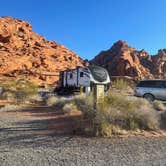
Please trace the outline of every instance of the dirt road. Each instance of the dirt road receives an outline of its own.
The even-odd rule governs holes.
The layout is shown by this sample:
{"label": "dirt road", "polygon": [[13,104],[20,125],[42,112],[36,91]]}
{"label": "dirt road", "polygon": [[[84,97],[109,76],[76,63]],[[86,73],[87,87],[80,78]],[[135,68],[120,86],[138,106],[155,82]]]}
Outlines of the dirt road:
{"label": "dirt road", "polygon": [[69,135],[72,130],[71,119],[66,117],[61,112],[44,107],[38,107],[31,109],[22,111],[0,112],[0,166],[31,166],[63,165],[61,166],[81,165],[85,166],[92,165],[97,165],[101,166],[110,165],[120,166],[137,165],[141,166],[146,165],[166,165],[166,136],[153,137],[135,136],[127,138],[113,138],[109,139],[99,138],[88,138]]}

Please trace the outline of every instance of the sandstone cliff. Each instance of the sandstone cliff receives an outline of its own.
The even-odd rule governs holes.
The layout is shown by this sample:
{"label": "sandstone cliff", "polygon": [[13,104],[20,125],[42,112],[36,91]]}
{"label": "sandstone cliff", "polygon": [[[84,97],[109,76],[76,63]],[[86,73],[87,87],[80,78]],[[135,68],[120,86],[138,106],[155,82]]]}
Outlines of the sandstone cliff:
{"label": "sandstone cliff", "polygon": [[112,76],[129,76],[135,79],[139,79],[160,78],[166,78],[165,76],[166,66],[166,49],[160,50],[159,50],[157,55],[152,56],[150,55],[144,50],[139,51],[134,48],[130,47],[125,41],[121,41],[116,42],[109,50],[100,52],[91,62],[91,63],[100,65],[106,68]]}
{"label": "sandstone cliff", "polygon": [[[70,50],[64,46],[59,44],[54,41],[48,41],[43,37],[32,31],[32,26],[27,22],[17,19],[10,17],[2,17],[0,20],[0,78],[6,79],[10,77],[13,78],[25,78],[35,82],[35,83],[39,84],[43,83],[48,84],[56,84],[59,78],[59,72],[66,69],[74,68],[77,66],[88,65],[88,61],[83,61],[80,57]],[[126,42],[122,41],[117,41],[108,51],[103,51],[96,56],[91,62],[91,63],[103,66],[108,70],[111,76],[129,76],[135,79],[160,78],[166,78],[166,49],[159,50],[157,54],[153,56],[148,53],[144,50],[139,51],[134,48],[130,47]]]}
{"label": "sandstone cliff", "polygon": [[59,77],[58,78],[59,71],[69,68],[74,68],[77,66],[82,66],[83,62],[81,58],[73,52],[63,46],[59,44],[54,41],[48,41],[43,37],[32,31],[32,26],[27,22],[17,19],[10,17],[2,17],[0,20],[0,76],[4,78],[12,77],[15,78],[27,78],[39,84],[42,83],[52,84],[57,82]]}

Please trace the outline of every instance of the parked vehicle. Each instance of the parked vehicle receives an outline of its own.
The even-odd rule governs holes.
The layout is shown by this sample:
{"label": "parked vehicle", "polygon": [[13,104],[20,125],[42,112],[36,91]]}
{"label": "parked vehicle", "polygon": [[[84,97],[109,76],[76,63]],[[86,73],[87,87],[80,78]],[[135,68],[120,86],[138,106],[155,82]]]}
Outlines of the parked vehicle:
{"label": "parked vehicle", "polygon": [[84,67],[78,67],[75,69],[71,69],[63,71],[60,74],[60,78],[58,90],[59,91],[65,94],[66,93],[75,91],[79,91],[80,89],[80,87],[82,87],[87,90],[90,91],[93,84],[104,84],[106,89],[107,89],[107,86],[110,82],[110,78],[108,73],[106,69],[102,67],[94,65],[90,66]]}
{"label": "parked vehicle", "polygon": [[143,80],[145,81],[140,81],[137,85],[135,91],[135,95],[139,97],[143,97],[150,101],[152,101],[156,99],[159,100],[166,100],[166,80]]}

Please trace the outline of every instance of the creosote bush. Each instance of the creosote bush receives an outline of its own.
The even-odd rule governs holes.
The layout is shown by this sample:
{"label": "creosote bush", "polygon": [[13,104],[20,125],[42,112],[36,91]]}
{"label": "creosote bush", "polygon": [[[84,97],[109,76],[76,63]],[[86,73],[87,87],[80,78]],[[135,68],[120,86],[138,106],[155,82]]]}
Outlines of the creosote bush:
{"label": "creosote bush", "polygon": [[8,104],[6,105],[5,106],[0,108],[0,112],[9,111],[18,111],[22,110],[27,109],[25,106],[21,105]]}
{"label": "creosote bush", "polygon": [[126,95],[133,94],[134,92],[135,82],[133,80],[119,79],[115,79],[117,80],[112,81],[110,91],[118,94],[120,93],[124,95]]}
{"label": "creosote bush", "polygon": [[112,82],[112,86],[118,89],[123,90],[121,89],[125,89],[129,86],[128,82],[122,79],[118,79]]}
{"label": "creosote bush", "polygon": [[0,83],[0,87],[2,87],[3,88],[5,92],[4,93],[4,97],[5,97],[10,100],[18,102],[23,102],[27,99],[33,95],[37,93],[37,86],[33,83],[27,80],[19,79],[21,80],[11,80],[5,81]]}
{"label": "creosote bush", "polygon": [[78,110],[76,105],[73,103],[68,103],[64,105],[62,109],[65,114],[69,115],[73,115],[77,114]]}
{"label": "creosote bush", "polygon": [[52,106],[56,104],[58,101],[59,103],[59,98],[56,96],[49,96],[46,101],[46,102],[48,106]]}
{"label": "creosote bush", "polygon": [[166,107],[162,101],[157,101],[157,100],[153,102],[153,105],[156,110],[161,111],[166,111]]}
{"label": "creosote bush", "polygon": [[84,113],[85,117],[89,119],[93,119],[96,113],[96,111],[94,109],[94,100],[92,94],[90,96],[86,97],[82,95],[80,96],[76,96],[78,97],[73,98],[73,101],[79,110],[80,110]]}
{"label": "creosote bush", "polygon": [[153,105],[144,99],[136,98],[132,97],[128,97],[111,92],[104,97],[104,99],[101,99],[97,106],[97,109],[94,109],[94,101],[92,95],[86,97],[82,95],[81,96],[77,96],[73,98],[65,100],[66,99],[56,98],[56,100],[52,100],[52,106],[58,109],[63,111],[67,115],[77,115],[76,111],[81,111],[82,115],[77,117],[73,117],[73,120],[77,122],[73,129],[74,130],[80,133],[88,134],[98,136],[106,136],[106,137],[117,134],[125,134],[131,131],[150,130],[157,130],[159,127],[159,118],[157,112],[153,109]]}
{"label": "creosote bush", "polygon": [[108,122],[115,125],[118,125],[120,128],[128,130],[134,130],[138,129],[149,130],[154,130],[158,128],[158,120],[156,111],[153,108],[151,104],[147,101],[143,99],[133,98],[129,98],[122,96],[116,95],[111,93],[105,97],[103,102],[99,103],[99,112],[104,116],[106,116]]}
{"label": "creosote bush", "polygon": [[[147,101],[143,99],[133,98],[129,98],[115,94],[111,93],[110,93],[103,99],[101,99],[98,105],[96,110],[94,109],[93,104],[93,100],[92,96],[88,97],[78,97],[71,100],[72,104],[73,102],[72,107],[67,107],[69,112],[69,110],[77,107],[78,110],[82,111],[84,115],[84,120],[87,119],[90,125],[85,127],[83,126],[85,125],[80,126],[80,128],[78,126],[76,127],[82,130],[86,133],[86,132],[97,136],[110,136],[113,134],[124,134],[128,132],[128,131],[149,130],[157,130],[159,126],[159,118],[155,110],[154,110],[152,105]],[[73,106],[74,103],[75,106]]]}

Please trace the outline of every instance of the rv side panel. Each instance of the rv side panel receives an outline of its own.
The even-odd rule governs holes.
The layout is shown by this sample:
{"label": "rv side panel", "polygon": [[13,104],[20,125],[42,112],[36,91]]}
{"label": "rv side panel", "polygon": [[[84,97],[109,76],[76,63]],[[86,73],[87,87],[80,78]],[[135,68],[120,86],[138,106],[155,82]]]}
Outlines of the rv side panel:
{"label": "rv side panel", "polygon": [[78,86],[81,87],[79,86],[88,87],[90,86],[90,75],[84,72],[84,68],[80,67],[78,71]]}
{"label": "rv side panel", "polygon": [[67,71],[67,85],[71,87],[76,87],[77,85],[77,70],[76,69],[74,70]]}

